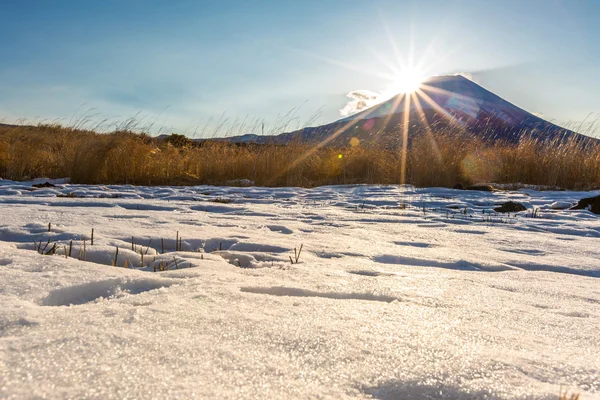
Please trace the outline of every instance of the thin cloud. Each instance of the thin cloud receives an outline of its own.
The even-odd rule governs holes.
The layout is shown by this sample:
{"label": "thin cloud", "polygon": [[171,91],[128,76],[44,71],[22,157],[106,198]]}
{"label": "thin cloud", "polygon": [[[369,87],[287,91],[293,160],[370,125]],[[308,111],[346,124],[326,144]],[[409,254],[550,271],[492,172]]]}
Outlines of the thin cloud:
{"label": "thin cloud", "polygon": [[348,92],[347,97],[351,99],[340,111],[341,116],[349,116],[357,113],[375,105],[379,103],[381,94],[379,93],[368,90],[357,90]]}

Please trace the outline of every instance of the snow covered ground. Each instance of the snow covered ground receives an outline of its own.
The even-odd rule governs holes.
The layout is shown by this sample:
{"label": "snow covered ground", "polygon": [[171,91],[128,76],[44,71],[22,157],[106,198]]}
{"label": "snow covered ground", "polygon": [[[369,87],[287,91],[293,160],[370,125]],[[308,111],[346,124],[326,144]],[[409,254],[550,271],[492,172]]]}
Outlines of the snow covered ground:
{"label": "snow covered ground", "polygon": [[[581,399],[600,399],[600,218],[589,211],[558,210],[593,193],[520,191],[495,193],[391,186],[324,187],[312,189],[288,188],[149,187],[60,185],[31,191],[31,183],[0,182],[0,399],[54,398],[145,399],[205,398],[556,399],[561,386],[582,395]],[[526,205],[529,210],[508,216],[492,213],[492,207],[509,199]],[[294,252],[303,247],[296,264]],[[94,244],[89,243],[94,228]]]}

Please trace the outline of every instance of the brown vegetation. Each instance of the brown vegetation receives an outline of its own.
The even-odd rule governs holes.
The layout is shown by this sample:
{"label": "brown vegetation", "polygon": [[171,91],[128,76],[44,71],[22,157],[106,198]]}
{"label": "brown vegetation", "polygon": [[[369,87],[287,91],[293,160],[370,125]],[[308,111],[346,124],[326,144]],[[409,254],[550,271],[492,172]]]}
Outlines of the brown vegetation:
{"label": "brown vegetation", "polygon": [[[230,184],[232,180],[248,179],[262,186],[313,186],[333,184],[377,183],[386,184],[400,183],[401,153],[397,151],[357,146],[344,148],[319,148],[306,144],[272,145],[239,145],[223,142],[211,141],[198,145],[179,135],[173,136],[167,140],[160,140],[147,135],[123,131],[105,134],[53,125],[9,127],[0,125],[0,177],[15,180],[24,180],[36,177],[70,177],[73,183],[155,185]],[[600,146],[596,144],[584,144],[574,141],[558,143],[545,143],[532,139],[523,139],[516,145],[501,143],[484,143],[464,133],[445,131],[413,137],[408,150],[406,181],[417,186],[442,186],[451,187],[459,183],[465,185],[481,182],[516,183],[555,186],[571,189],[588,189],[600,187]]]}

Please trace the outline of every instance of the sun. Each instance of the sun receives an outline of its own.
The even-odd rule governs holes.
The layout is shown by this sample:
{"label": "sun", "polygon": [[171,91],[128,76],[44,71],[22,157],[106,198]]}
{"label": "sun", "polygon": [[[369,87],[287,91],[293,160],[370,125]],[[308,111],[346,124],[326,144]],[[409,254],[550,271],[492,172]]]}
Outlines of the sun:
{"label": "sun", "polygon": [[394,81],[390,87],[389,91],[397,94],[401,93],[404,94],[410,94],[416,92],[420,87],[423,82],[426,78],[423,72],[416,68],[405,68],[398,73],[395,77]]}

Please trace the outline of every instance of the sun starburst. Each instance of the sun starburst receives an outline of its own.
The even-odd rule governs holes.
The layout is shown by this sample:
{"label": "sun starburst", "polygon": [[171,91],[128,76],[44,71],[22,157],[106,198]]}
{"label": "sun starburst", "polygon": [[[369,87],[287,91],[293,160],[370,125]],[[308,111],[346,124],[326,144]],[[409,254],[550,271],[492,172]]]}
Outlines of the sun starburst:
{"label": "sun starburst", "polygon": [[399,71],[399,72],[394,81],[388,90],[388,92],[399,94],[409,94],[413,93],[419,89],[421,84],[426,80],[425,74],[415,67],[409,67]]}
{"label": "sun starburst", "polygon": [[402,140],[399,150],[401,158],[399,175],[402,186],[406,183],[406,174],[410,119],[412,113],[417,113],[417,118],[423,121],[428,139],[432,142],[432,149],[439,158],[441,155],[425,114],[421,99],[427,108],[435,110],[441,117],[450,119],[450,123],[457,123],[452,116],[441,106],[436,103],[425,91],[431,92],[433,88],[427,85],[427,80],[436,64],[430,59],[435,41],[430,42],[423,52],[423,56],[416,63],[414,55],[414,43],[412,35],[409,41],[409,49],[407,58],[403,57],[388,26],[382,18],[382,26],[386,30],[392,50],[393,60],[388,59],[374,49],[368,48],[370,52],[383,66],[388,72],[368,70],[344,62],[317,56],[313,54],[306,54],[324,62],[357,72],[361,72],[389,81],[387,88],[380,92],[378,96],[369,97],[369,101],[357,101],[340,111],[351,115],[342,120],[343,124],[317,144],[298,157],[274,178],[275,179],[300,163],[319,149],[335,140],[354,125],[356,119],[352,115],[383,102],[393,99],[387,106],[386,115],[382,122],[384,127],[391,123],[393,115],[403,113],[400,131]]}

